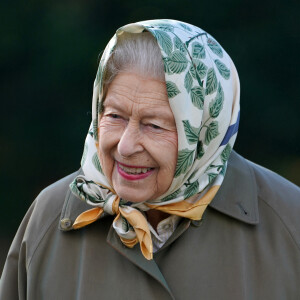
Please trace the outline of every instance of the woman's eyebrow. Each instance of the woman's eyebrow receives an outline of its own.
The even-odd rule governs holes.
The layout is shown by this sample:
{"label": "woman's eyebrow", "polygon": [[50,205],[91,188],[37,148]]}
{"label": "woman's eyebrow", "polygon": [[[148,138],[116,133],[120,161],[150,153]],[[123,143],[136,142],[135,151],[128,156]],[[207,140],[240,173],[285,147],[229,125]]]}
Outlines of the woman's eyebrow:
{"label": "woman's eyebrow", "polygon": [[117,100],[112,97],[110,97],[110,98],[104,101],[103,104],[104,109],[106,109],[111,108],[116,109],[120,111],[125,112],[124,105]]}
{"label": "woman's eyebrow", "polygon": [[155,109],[151,111],[145,111],[144,115],[143,113],[143,118],[147,118],[159,119],[157,118],[163,119],[168,121],[172,121],[174,117],[173,118],[173,114],[170,113],[162,110],[160,107],[159,109]]}
{"label": "woman's eyebrow", "polygon": [[[149,107],[142,108],[140,112],[141,112],[142,118],[156,119],[159,118],[172,122],[174,117],[172,113],[168,110],[168,111],[164,110],[164,107],[167,107],[167,105],[158,107],[153,105],[150,110]],[[125,108],[120,101],[118,101],[112,97],[112,98],[109,99],[109,103],[104,102],[103,106],[105,111],[105,109],[115,109],[120,112],[124,113],[128,113],[128,109]]]}

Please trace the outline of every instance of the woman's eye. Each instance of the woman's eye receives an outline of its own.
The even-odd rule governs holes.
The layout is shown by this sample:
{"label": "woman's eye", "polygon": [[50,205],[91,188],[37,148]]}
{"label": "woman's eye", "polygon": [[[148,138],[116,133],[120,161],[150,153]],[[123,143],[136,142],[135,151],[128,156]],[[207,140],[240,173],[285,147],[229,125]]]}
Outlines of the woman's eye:
{"label": "woman's eye", "polygon": [[161,127],[157,125],[153,124],[150,124],[150,126],[154,129],[161,129]]}
{"label": "woman's eye", "polygon": [[109,116],[114,119],[116,119],[120,118],[120,116],[116,114],[110,114]]}

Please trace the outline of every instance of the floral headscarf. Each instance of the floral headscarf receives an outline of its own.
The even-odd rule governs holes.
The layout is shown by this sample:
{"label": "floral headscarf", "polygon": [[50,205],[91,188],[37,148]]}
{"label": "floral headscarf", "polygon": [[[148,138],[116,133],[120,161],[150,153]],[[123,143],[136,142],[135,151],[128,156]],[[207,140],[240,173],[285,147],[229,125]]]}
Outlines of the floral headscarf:
{"label": "floral headscarf", "polygon": [[[83,155],[81,163],[84,174],[77,177],[70,186],[73,193],[95,208],[80,215],[76,220],[73,227],[78,228],[85,226],[100,218],[103,212],[112,215],[117,214],[113,226],[123,243],[129,247],[133,247],[139,241],[142,252],[147,259],[152,259],[152,243],[150,233],[145,216],[142,212],[151,208],[192,219],[201,219],[203,212],[215,195],[223,180],[226,170],[227,162],[237,134],[240,113],[239,98],[239,80],[234,64],[228,55],[216,40],[205,31],[195,26],[183,22],[172,20],[151,20],[129,24],[120,28],[109,42],[102,56],[94,84],[93,99],[92,123],[86,138]],[[151,33],[155,38],[161,50],[162,59],[164,64],[166,84],[170,106],[175,118],[178,137],[178,156],[175,174],[168,191],[155,200],[142,203],[129,203],[119,198],[103,173],[97,151],[98,147],[98,123],[99,111],[103,100],[103,78],[107,62],[113,52],[119,36],[126,32],[138,34],[146,30]]]}

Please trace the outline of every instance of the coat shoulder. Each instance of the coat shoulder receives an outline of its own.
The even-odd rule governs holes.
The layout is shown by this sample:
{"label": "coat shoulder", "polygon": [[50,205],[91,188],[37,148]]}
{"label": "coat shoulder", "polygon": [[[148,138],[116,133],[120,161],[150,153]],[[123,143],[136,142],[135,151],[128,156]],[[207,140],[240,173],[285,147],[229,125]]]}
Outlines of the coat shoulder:
{"label": "coat shoulder", "polygon": [[290,233],[297,244],[297,245],[300,250],[300,217],[299,219],[300,211],[300,188],[291,182],[272,171],[254,163],[249,161],[247,161],[255,176],[258,190],[258,195],[259,201],[263,201],[285,226]]}
{"label": "coat shoulder", "polygon": [[258,192],[260,197],[266,201],[272,203],[284,206],[288,209],[300,208],[300,188],[291,182],[272,171],[259,165],[247,160],[248,165],[253,169],[256,180],[258,187]]}
{"label": "coat shoulder", "polygon": [[[81,171],[77,171],[61,179],[42,190],[36,199],[34,203],[34,208],[30,217],[24,236],[24,241],[30,246],[28,249],[29,252],[28,255],[30,259],[35,250],[38,246],[40,242],[49,230],[50,227],[54,224],[56,229],[58,226],[58,220],[62,210],[67,194],[70,190],[69,185],[79,173]],[[29,258],[28,263],[31,262]]]}
{"label": "coat shoulder", "polygon": [[35,201],[35,208],[33,212],[33,216],[40,218],[43,223],[47,222],[49,218],[52,219],[58,215],[59,215],[62,209],[66,196],[69,191],[69,185],[79,173],[81,171],[77,171],[57,181],[47,187],[40,192]]}
{"label": "coat shoulder", "polygon": [[61,211],[66,196],[68,191],[69,191],[69,186],[70,184],[80,172],[80,170],[68,175],[61,179],[55,182],[44,189],[42,190],[36,199],[36,206],[40,213],[41,212],[45,211],[45,208],[48,212],[47,215],[53,215],[54,210],[55,211]]}

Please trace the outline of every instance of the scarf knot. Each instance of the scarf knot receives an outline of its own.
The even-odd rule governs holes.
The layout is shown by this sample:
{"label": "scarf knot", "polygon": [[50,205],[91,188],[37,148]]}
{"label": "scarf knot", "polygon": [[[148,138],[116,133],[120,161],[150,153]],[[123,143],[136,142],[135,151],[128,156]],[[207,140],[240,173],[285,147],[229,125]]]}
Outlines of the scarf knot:
{"label": "scarf knot", "polygon": [[78,229],[86,226],[94,222],[100,218],[104,212],[111,215],[116,215],[116,216],[113,222],[113,227],[123,243],[128,247],[133,248],[139,241],[143,255],[148,259],[152,259],[152,254],[153,250],[151,236],[147,223],[147,221],[141,211],[128,205],[120,204],[120,197],[112,190],[102,185],[86,179],[83,175],[78,175],[70,185],[71,191],[84,201],[94,207],[91,209],[84,212],[77,217],[73,224],[73,229]]}
{"label": "scarf knot", "polygon": [[[140,247],[143,254],[146,259],[152,259],[153,255],[153,248],[151,236],[147,221],[143,213],[137,207],[133,207],[120,203],[120,198],[109,189],[105,191],[104,187],[90,181],[86,180],[84,176],[80,175],[71,183],[70,187],[73,193],[78,196],[84,201],[93,206],[93,208],[84,212],[77,217],[73,225],[73,229],[79,229],[98,220],[104,212],[111,215],[116,215],[113,223],[113,227],[124,245],[131,248],[140,242]],[[203,193],[205,194],[195,201],[188,202],[190,200],[159,206],[145,203],[146,209],[154,209],[194,220],[200,220],[207,206],[215,196],[220,186],[214,185]],[[105,193],[105,199],[100,198],[100,193],[102,197]],[[95,201],[94,197],[98,197]],[[83,189],[86,194],[83,194]],[[92,201],[87,199],[93,199]]]}
{"label": "scarf knot", "polygon": [[70,185],[72,192],[76,195],[82,200],[92,206],[97,207],[101,207],[105,213],[112,215],[119,214],[119,208],[120,198],[116,195],[114,191],[105,186],[86,179],[83,175],[79,175]]}

